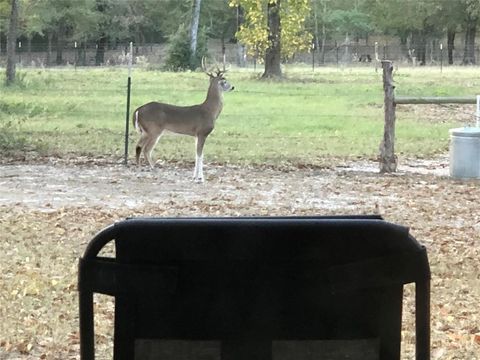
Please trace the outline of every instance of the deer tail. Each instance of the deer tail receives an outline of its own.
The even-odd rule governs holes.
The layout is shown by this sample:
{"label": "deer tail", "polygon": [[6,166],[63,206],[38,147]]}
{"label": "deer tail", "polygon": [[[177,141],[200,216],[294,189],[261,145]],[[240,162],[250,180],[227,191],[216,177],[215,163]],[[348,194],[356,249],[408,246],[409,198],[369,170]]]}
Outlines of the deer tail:
{"label": "deer tail", "polygon": [[142,129],[138,121],[138,109],[134,111],[133,116],[133,124],[138,133],[142,133]]}

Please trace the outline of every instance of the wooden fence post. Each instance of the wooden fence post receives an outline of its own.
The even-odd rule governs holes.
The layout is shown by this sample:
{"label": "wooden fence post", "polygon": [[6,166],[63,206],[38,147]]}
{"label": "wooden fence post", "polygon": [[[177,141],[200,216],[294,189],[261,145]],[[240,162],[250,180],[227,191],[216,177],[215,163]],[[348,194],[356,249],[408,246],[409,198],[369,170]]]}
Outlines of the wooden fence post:
{"label": "wooden fence post", "polygon": [[397,158],[394,151],[395,133],[395,104],[393,78],[393,63],[388,60],[382,60],[383,76],[383,83],[385,95],[384,98],[384,111],[385,115],[384,134],[383,139],[380,145],[380,153],[379,157],[380,165],[380,173],[395,172],[397,168]]}

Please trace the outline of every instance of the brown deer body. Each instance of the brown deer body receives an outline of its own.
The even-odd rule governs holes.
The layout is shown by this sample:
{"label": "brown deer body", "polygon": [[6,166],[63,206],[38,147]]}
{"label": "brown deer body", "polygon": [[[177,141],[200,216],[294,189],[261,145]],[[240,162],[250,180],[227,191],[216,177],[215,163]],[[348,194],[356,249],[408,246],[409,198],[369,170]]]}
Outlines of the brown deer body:
{"label": "brown deer body", "polygon": [[150,102],[136,109],[133,113],[133,122],[136,129],[140,132],[141,136],[136,146],[136,163],[139,164],[142,151],[151,168],[155,167],[152,159],[152,151],[164,131],[169,131],[180,134],[194,136],[196,139],[196,157],[194,175],[194,180],[198,182],[203,182],[203,150],[206,138],[214,130],[215,122],[223,109],[223,92],[230,91],[234,89],[224,78],[224,72],[218,70],[215,74],[207,73],[210,78],[210,84],[205,101],[201,104],[189,106],[179,106],[156,102]]}

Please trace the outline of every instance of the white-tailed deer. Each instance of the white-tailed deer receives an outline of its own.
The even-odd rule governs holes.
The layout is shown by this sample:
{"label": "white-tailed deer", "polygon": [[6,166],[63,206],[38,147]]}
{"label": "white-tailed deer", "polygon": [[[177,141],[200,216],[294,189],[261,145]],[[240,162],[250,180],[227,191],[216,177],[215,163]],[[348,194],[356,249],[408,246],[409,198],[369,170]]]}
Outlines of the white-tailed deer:
{"label": "white-tailed deer", "polygon": [[210,78],[210,83],[205,101],[201,104],[189,106],[179,106],[156,102],[150,102],[136,109],[133,113],[133,122],[135,127],[141,136],[136,146],[136,163],[139,164],[142,150],[145,157],[151,168],[155,166],[152,160],[152,152],[161,135],[165,130],[180,134],[188,135],[196,137],[196,157],[194,175],[194,180],[198,182],[203,182],[203,150],[206,138],[211,133],[215,126],[215,122],[222,110],[223,106],[223,93],[235,89],[227,81],[224,76],[225,70],[221,71],[217,68],[215,72],[208,72],[205,68],[204,61],[202,61],[202,67]]}

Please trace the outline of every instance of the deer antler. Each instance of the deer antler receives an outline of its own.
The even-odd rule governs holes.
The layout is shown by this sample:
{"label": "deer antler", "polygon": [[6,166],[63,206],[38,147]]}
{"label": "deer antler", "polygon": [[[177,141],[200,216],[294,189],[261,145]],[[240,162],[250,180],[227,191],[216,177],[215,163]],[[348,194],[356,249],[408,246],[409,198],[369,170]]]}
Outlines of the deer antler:
{"label": "deer antler", "polygon": [[211,77],[218,77],[226,73],[229,69],[225,69],[225,62],[223,65],[223,70],[221,70],[219,65],[217,61],[215,61],[215,64],[208,70],[206,66],[206,60],[205,56],[203,56],[201,62],[202,66],[202,70],[208,75]]}
{"label": "deer antler", "polygon": [[213,72],[212,74],[212,70],[208,70],[206,66],[205,56],[203,56],[201,60],[201,66],[203,71],[210,77],[214,77]]}
{"label": "deer antler", "polygon": [[226,56],[224,52],[222,61],[223,67],[222,73],[225,73],[229,71],[231,67],[231,63],[228,63],[228,67],[227,68]]}

